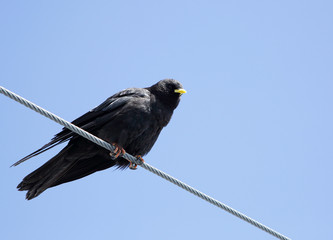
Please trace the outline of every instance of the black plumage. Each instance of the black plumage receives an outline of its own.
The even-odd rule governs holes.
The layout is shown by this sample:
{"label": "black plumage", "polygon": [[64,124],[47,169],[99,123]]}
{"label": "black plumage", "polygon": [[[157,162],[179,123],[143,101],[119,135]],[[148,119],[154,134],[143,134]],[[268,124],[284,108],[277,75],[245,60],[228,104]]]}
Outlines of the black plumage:
{"label": "black plumage", "polygon": [[[110,143],[115,143],[132,155],[144,155],[148,153],[157,139],[163,127],[167,125],[170,120],[174,110],[178,106],[182,93],[186,92],[178,81],[171,79],[165,79],[147,88],[128,88],[110,97],[98,106],[75,120],[71,123]],[[21,191],[27,190],[26,198],[29,200],[36,197],[48,188],[84,177],[95,172],[115,166],[119,168],[124,169],[129,166],[129,162],[120,156],[116,160],[112,160],[109,151],[64,128],[50,142],[31,154],[14,164],[14,166],[49,149],[59,144],[69,140],[68,144],[55,156],[39,168],[25,177],[17,187]]]}

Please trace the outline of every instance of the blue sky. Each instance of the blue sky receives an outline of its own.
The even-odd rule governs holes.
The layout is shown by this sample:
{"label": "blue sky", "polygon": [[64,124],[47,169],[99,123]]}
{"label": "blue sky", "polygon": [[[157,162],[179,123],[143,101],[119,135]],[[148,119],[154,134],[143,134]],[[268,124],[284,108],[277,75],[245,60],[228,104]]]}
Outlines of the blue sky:
{"label": "blue sky", "polygon": [[[333,64],[332,1],[1,1],[0,6],[0,84],[62,117],[70,121],[94,107],[111,95],[127,87],[146,87],[164,78],[174,78],[181,81],[187,91],[168,126],[164,129],[153,149],[145,158],[146,162],[176,177],[234,208],[293,239],[333,239],[332,196],[333,120],[332,108],[333,98]],[[44,163],[59,151],[62,146],[45,153],[15,168],[8,168],[11,164],[48,142],[62,127],[3,96],[0,96],[1,109],[1,148],[0,175],[1,193],[0,239],[21,239],[49,240],[62,239],[146,239],[276,239],[266,233],[205,202],[140,168],[136,171],[124,171],[106,170],[77,181],[49,189],[33,201],[25,201],[23,192],[16,191],[16,186],[23,177]]]}

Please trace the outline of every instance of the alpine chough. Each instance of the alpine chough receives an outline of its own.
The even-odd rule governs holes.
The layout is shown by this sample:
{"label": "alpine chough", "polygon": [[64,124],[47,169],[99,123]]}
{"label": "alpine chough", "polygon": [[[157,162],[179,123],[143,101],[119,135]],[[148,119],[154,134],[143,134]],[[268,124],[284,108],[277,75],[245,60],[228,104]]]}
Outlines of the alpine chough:
{"label": "alpine chough", "polygon": [[130,164],[127,160],[121,157],[125,150],[130,154],[136,156],[143,156],[149,152],[157,139],[163,127],[167,125],[171,118],[174,110],[178,105],[182,94],[186,92],[178,81],[171,79],[166,79],[158,82],[150,87],[144,88],[128,88],[108,98],[101,104],[72,122],[75,125],[112,144],[116,147],[115,152],[111,153],[107,150],[72,132],[65,128],[60,132],[48,143],[39,149],[14,164],[14,166],[41,153],[57,145],[69,140],[68,144],[55,156],[48,161],[43,165],[25,177],[17,187],[19,191],[28,191],[25,198],[29,200],[36,197],[48,188],[52,187],[84,177],[98,171],[106,169],[114,166],[121,169],[127,168]]}

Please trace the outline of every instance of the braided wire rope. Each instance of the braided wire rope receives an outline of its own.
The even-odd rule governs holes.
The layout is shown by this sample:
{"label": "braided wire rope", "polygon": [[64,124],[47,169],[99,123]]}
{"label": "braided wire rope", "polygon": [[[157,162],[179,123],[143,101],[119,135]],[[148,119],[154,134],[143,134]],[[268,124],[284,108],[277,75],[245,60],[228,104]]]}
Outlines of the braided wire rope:
{"label": "braided wire rope", "polygon": [[[280,239],[285,240],[291,240],[291,239],[268,227],[253,219],[238,211],[215,199],[201,192],[185,183],[154,167],[127,153],[125,153],[122,157],[163,178],[168,181],[176,185],[210,203],[226,211],[243,220],[268,233]],[[115,147],[101,139],[78,127],[67,121],[44,109],[35,104],[12,92],[1,86],[0,87],[0,93],[6,96],[48,118],[62,125],[72,131],[93,142],[98,145],[107,149],[113,152]]]}

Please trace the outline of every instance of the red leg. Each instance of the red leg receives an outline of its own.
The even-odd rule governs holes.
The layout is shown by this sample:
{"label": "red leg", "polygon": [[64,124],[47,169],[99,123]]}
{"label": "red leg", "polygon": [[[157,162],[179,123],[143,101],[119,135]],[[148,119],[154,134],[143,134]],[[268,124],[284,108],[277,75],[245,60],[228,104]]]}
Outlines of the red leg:
{"label": "red leg", "polygon": [[112,146],[116,147],[114,148],[116,149],[112,152],[110,152],[110,155],[112,159],[115,159],[119,157],[120,155],[120,157],[125,154],[125,150],[120,146],[116,143],[112,143]]}
{"label": "red leg", "polygon": [[[129,160],[130,163],[129,168],[132,170],[136,170],[137,168],[137,164],[130,161]],[[141,155],[136,155],[136,158],[141,161],[144,162],[143,157],[142,159]]]}

